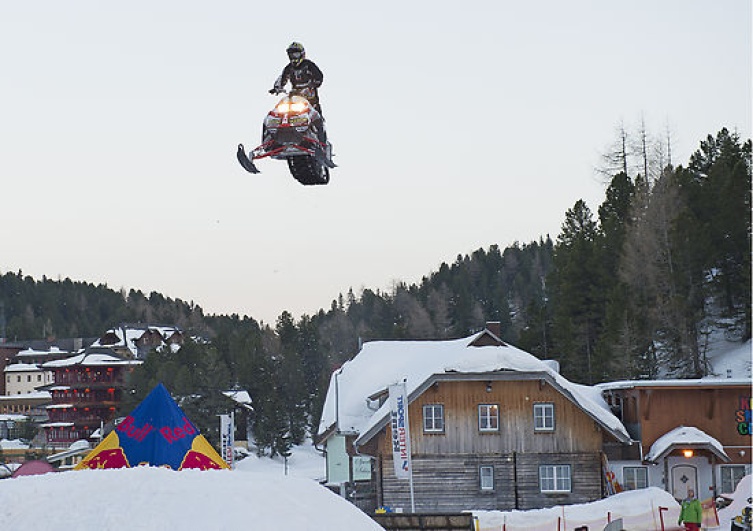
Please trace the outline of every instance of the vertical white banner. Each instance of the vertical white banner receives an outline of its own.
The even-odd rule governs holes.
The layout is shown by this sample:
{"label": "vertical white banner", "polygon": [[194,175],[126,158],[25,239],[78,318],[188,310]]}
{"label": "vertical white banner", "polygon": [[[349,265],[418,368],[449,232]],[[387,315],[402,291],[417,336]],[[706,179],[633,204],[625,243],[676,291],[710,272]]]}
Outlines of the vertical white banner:
{"label": "vertical white banner", "polygon": [[404,382],[398,384],[394,384],[389,387],[389,394],[391,410],[391,424],[392,438],[393,458],[395,474],[398,479],[411,479],[412,469],[411,458],[410,437],[408,413],[408,399]]}
{"label": "vertical white banner", "polygon": [[219,415],[220,419],[220,434],[221,456],[232,470],[234,466],[234,456],[233,452],[234,446],[234,414],[228,414],[226,415]]}

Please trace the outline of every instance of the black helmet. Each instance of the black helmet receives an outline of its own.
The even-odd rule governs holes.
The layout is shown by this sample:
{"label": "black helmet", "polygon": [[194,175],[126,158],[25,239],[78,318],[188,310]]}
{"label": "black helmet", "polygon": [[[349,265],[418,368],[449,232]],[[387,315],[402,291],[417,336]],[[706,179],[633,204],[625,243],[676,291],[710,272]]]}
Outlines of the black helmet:
{"label": "black helmet", "polygon": [[290,60],[293,65],[298,66],[305,58],[305,50],[302,44],[297,42],[292,42],[288,47],[286,51]]}

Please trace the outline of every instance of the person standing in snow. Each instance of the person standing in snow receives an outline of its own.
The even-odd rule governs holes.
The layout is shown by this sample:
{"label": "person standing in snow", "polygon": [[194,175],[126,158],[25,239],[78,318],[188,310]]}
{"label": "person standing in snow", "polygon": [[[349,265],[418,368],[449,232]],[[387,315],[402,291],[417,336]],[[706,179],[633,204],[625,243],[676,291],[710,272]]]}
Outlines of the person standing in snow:
{"label": "person standing in snow", "polygon": [[700,502],[695,496],[693,489],[688,489],[686,499],[681,502],[681,511],[678,521],[678,525],[684,524],[686,530],[691,531],[699,531],[702,520],[702,507]]}

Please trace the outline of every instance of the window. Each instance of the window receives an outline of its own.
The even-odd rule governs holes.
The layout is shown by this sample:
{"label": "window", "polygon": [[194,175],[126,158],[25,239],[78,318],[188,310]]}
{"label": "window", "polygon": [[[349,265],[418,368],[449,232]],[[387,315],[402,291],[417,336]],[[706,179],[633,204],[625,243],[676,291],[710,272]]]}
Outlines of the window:
{"label": "window", "polygon": [[623,467],[623,487],[627,490],[633,490],[647,488],[648,486],[647,471],[647,467]]}
{"label": "window", "polygon": [[17,383],[20,383],[21,381],[21,377],[19,374],[17,377]]}
{"label": "window", "polygon": [[423,422],[424,432],[433,432],[435,433],[444,431],[444,420],[443,405],[435,404],[423,405]]}
{"label": "window", "polygon": [[499,431],[499,406],[495,404],[480,404],[478,407],[478,425],[480,431]]}
{"label": "window", "polygon": [[494,490],[494,468],[491,466],[480,466],[479,471],[480,489],[483,491],[487,491]]}
{"label": "window", "polygon": [[539,467],[539,471],[540,489],[542,493],[553,492],[571,492],[571,474],[570,465],[544,465]]}
{"label": "window", "polygon": [[533,408],[534,418],[534,427],[535,431],[554,431],[555,426],[554,405],[550,403],[542,403],[538,404],[534,404]]}
{"label": "window", "polygon": [[41,382],[42,380],[42,376],[43,375],[39,374],[37,376],[37,382]]}
{"label": "window", "polygon": [[721,493],[734,493],[735,489],[740,481],[745,475],[745,465],[729,465],[720,467],[721,483]]}
{"label": "window", "polygon": [[31,375],[27,375],[27,382],[31,382],[32,381],[32,377]]}

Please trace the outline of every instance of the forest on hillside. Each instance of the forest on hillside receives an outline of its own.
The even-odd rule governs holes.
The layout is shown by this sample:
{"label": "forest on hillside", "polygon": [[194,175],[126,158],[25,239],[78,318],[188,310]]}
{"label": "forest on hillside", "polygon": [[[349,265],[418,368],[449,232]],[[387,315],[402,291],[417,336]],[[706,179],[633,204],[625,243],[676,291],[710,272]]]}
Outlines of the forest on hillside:
{"label": "forest on hillside", "polygon": [[315,314],[296,317],[284,311],[273,325],[263,325],[248,315],[207,315],[194,303],[133,290],[127,292],[70,280],[32,279],[21,272],[0,274],[0,335],[13,340],[46,337],[93,337],[121,322],[177,324],[195,338],[176,353],[154,351],[134,375],[132,402],[140,400],[159,380],[165,383],[194,421],[211,436],[216,432],[216,410],[228,407],[219,391],[235,388],[248,390],[254,401],[253,430],[259,450],[281,453],[316,430],[331,372],[358,352],[360,342],[376,339],[438,339],[462,337],[482,328],[486,321],[500,321],[503,339],[543,359],[558,359],[562,374],[572,381],[589,384],[621,378],[700,377],[709,371],[705,358],[708,335],[721,328],[729,339],[742,341],[751,338],[751,143],[724,129],[702,140],[686,166],[675,166],[643,142],[637,151],[627,149],[624,135],[607,156],[605,200],[593,210],[581,199],[565,212],[560,234],[502,248],[497,243],[442,264],[415,284],[399,283],[389,292],[366,289],[339,295]]}

